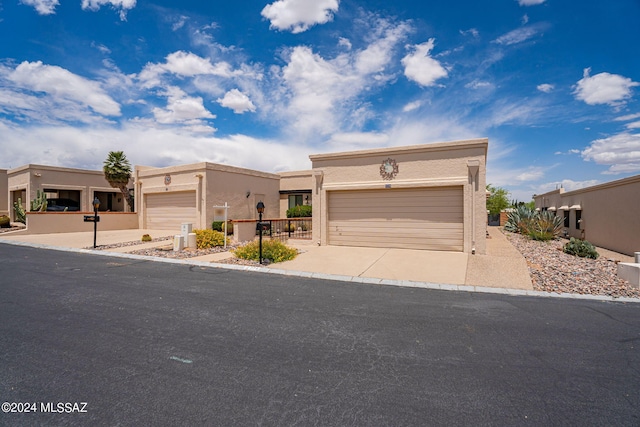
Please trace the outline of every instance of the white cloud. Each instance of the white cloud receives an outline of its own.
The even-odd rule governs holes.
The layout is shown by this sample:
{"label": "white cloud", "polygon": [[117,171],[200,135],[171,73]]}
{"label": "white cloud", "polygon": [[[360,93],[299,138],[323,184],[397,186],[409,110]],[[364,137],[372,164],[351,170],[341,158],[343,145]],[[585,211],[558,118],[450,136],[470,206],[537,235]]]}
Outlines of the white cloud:
{"label": "white cloud", "polygon": [[284,122],[288,132],[295,133],[301,138],[317,139],[337,131],[348,131],[359,129],[372,115],[369,104],[363,102],[359,99],[367,92],[383,85],[389,81],[390,70],[395,64],[393,52],[411,29],[407,22],[396,23],[370,16],[366,17],[358,22],[363,26],[362,32],[368,35],[368,44],[359,49],[353,48],[332,58],[326,58],[305,46],[297,46],[286,52],[285,60],[287,64],[282,68],[272,67],[269,81],[273,86],[267,88],[264,102],[252,97],[262,113],[268,115],[272,119]]}
{"label": "white cloud", "polygon": [[256,107],[252,102],[247,95],[241,92],[237,89],[232,89],[226,93],[224,97],[216,100],[219,104],[227,108],[231,109],[237,114],[242,114],[247,111],[256,112]]}
{"label": "white cloud", "polygon": [[189,96],[179,88],[175,87],[169,87],[166,94],[168,99],[166,108],[154,108],[152,111],[158,123],[171,125],[172,124],[184,125],[194,130],[199,131],[212,132],[216,130],[210,126],[202,119],[211,119],[216,118],[203,106],[203,99],[200,97],[193,97]]}
{"label": "white cloud", "polygon": [[191,77],[207,75],[229,78],[235,75],[242,75],[243,71],[234,71],[229,63],[222,61],[214,64],[208,59],[203,58],[191,52],[178,51],[167,55],[165,63],[160,64],[156,63],[148,63],[139,74],[138,77],[143,83],[144,87],[148,88],[161,85],[161,76],[166,73],[170,73],[178,76]]}
{"label": "white cloud", "polygon": [[16,87],[36,92],[43,92],[55,102],[59,100],[69,101],[89,107],[97,113],[109,116],[117,116],[121,114],[119,104],[110,97],[101,87],[99,83],[74,74],[63,68],[57,66],[45,65],[41,62],[30,62],[24,61],[13,70],[1,69],[0,73],[5,74],[5,78],[13,83]]}
{"label": "white cloud", "polygon": [[421,107],[422,103],[420,100],[418,100],[409,103],[404,106],[402,111],[405,112],[409,112],[417,109]]}
{"label": "white cloud", "polygon": [[433,86],[438,79],[447,77],[448,73],[438,61],[428,55],[434,47],[435,39],[431,38],[426,42],[421,44],[410,46],[410,48],[413,52],[405,56],[401,61],[405,69],[405,76],[409,79],[414,81],[422,86]]}
{"label": "white cloud", "polygon": [[610,166],[606,174],[615,174],[640,171],[640,134],[633,134],[625,132],[613,136],[592,141],[590,146],[582,151],[582,158],[586,161],[593,161],[598,164]]}
{"label": "white cloud", "polygon": [[544,168],[538,167],[529,167],[527,170],[515,176],[515,179],[518,181],[526,182],[538,180],[544,176],[545,172]]}
{"label": "white cloud", "polygon": [[495,39],[492,43],[495,43],[508,46],[516,44],[521,43],[532,38],[538,34],[546,29],[548,25],[544,23],[539,23],[534,25],[521,27],[511,31]]}
{"label": "white cloud", "polygon": [[632,122],[627,124],[626,127],[628,129],[640,129],[640,121],[635,121],[637,122]]}
{"label": "white cloud", "polygon": [[555,86],[551,84],[544,83],[537,86],[537,90],[538,90],[545,93],[549,93],[553,91],[555,87]]}
{"label": "white cloud", "polygon": [[564,180],[545,183],[532,187],[535,191],[535,194],[543,194],[563,187],[565,191],[572,191],[593,186],[598,184],[601,182],[599,180],[595,180],[575,181],[568,179],[564,179]]}
{"label": "white cloud", "polygon": [[459,33],[464,36],[469,35],[470,35],[474,38],[478,38],[479,36],[479,31],[475,28],[470,28],[472,29],[464,30],[459,30]]}
{"label": "white cloud", "polygon": [[[0,157],[0,168],[11,168],[30,163],[84,168],[101,170],[103,161],[109,151],[124,150],[132,165],[144,165],[160,167],[200,162],[204,161],[248,168],[269,172],[310,169],[311,165],[308,157],[310,153],[308,147],[264,139],[257,139],[242,135],[234,135],[223,138],[214,137],[210,134],[194,133],[188,129],[162,126],[154,126],[147,123],[125,123],[122,128],[103,127],[97,126],[92,129],[90,137],[85,129],[65,126],[50,126],[22,127],[0,121],[0,133],[4,143],[13,148],[11,156]],[[259,156],[255,153],[269,153],[269,156]],[[152,150],[148,143],[152,140]]]}
{"label": "white cloud", "polygon": [[293,34],[304,32],[314,25],[327,23],[333,19],[333,14],[338,11],[339,5],[339,0],[278,0],[271,4],[265,6],[261,12],[262,16],[270,21],[270,28],[274,28],[280,30],[290,30]]}
{"label": "white cloud", "polygon": [[33,7],[40,15],[47,15],[55,13],[55,9],[59,4],[59,0],[19,0],[22,4]]}
{"label": "white cloud", "polygon": [[465,88],[472,89],[476,90],[486,88],[493,88],[494,86],[492,83],[484,81],[475,80],[466,84],[465,83]]}
{"label": "white cloud", "polygon": [[640,85],[640,83],[634,82],[630,79],[620,75],[612,74],[605,72],[590,76],[591,68],[585,68],[582,79],[578,81],[573,92],[577,100],[581,100],[590,105],[603,104],[614,106],[618,105],[631,97],[631,88]]}
{"label": "white cloud", "polygon": [[521,23],[524,25],[526,25],[529,21],[529,17],[526,13],[521,19]]}
{"label": "white cloud", "polygon": [[530,6],[537,5],[541,4],[545,2],[545,0],[517,0],[520,6]]}
{"label": "white cloud", "polygon": [[90,10],[95,11],[99,10],[101,6],[105,5],[109,5],[115,9],[120,10],[119,15],[121,20],[126,20],[126,12],[136,6],[136,0],[82,0],[82,9],[85,10],[89,9]]}
{"label": "white cloud", "polygon": [[627,121],[634,120],[638,118],[640,118],[640,113],[635,113],[637,114],[631,114],[618,117],[613,120],[615,121]]}

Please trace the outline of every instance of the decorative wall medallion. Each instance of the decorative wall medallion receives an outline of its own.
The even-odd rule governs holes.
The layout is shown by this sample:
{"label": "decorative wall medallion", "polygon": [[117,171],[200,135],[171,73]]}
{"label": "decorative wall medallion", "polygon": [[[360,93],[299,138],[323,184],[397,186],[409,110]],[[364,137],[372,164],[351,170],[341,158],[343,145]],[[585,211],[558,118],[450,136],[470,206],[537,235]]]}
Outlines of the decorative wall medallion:
{"label": "decorative wall medallion", "polygon": [[380,173],[381,177],[385,180],[391,180],[395,178],[398,173],[399,169],[398,165],[394,159],[388,158],[381,163],[380,169]]}
{"label": "decorative wall medallion", "polygon": [[171,184],[171,176],[169,175],[165,175],[164,180],[165,185],[167,185]]}

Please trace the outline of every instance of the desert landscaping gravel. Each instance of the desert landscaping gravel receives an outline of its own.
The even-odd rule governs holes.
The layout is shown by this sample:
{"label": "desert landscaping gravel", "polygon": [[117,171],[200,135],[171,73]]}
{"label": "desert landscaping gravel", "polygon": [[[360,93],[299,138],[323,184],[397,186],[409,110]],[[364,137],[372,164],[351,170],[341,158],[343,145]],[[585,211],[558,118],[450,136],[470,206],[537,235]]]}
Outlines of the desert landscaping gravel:
{"label": "desert landscaping gravel", "polygon": [[564,253],[562,249],[566,240],[561,239],[544,242],[532,240],[522,235],[506,232],[507,238],[524,257],[527,263],[533,284],[534,290],[540,291],[562,293],[571,293],[640,298],[640,289],[632,288],[628,282],[617,277],[617,262],[604,256],[595,259],[582,258]]}

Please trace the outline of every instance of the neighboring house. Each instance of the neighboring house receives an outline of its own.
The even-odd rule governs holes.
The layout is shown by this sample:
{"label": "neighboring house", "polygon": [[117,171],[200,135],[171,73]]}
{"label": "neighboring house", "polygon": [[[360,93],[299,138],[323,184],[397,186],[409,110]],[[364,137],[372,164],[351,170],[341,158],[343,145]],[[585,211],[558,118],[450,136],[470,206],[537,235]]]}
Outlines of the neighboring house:
{"label": "neighboring house", "polygon": [[87,212],[93,211],[93,201],[96,196],[100,201],[100,211],[124,212],[127,207],[126,202],[119,190],[111,187],[106,180],[102,171],[98,171],[48,166],[31,164],[12,169],[7,172],[8,192],[6,199],[10,207],[11,218],[15,220],[14,204],[20,199],[24,208],[29,212],[31,200],[36,198],[38,191],[46,194],[51,206],[58,206],[67,205],[76,210]]}
{"label": "neighboring house", "polygon": [[473,140],[326,154],[312,155],[313,197],[313,239],[322,245],[336,245],[437,250],[484,254],[486,250],[486,160],[488,145],[488,139]]}
{"label": "neighboring house", "polygon": [[280,218],[286,218],[286,211],[289,209],[299,205],[312,205],[312,195],[313,179],[311,170],[305,171],[296,171],[279,173],[280,179],[280,185],[279,189],[280,199]]}
{"label": "neighboring house", "polygon": [[264,218],[276,218],[280,215],[279,202],[279,189],[280,177],[274,174],[224,165],[203,162],[193,164],[160,168],[135,166],[136,200],[136,210],[139,214],[139,228],[180,230],[181,223],[192,223],[194,228],[211,228],[211,224],[214,219],[214,206],[223,206],[228,203],[228,219],[257,219],[256,205],[261,200],[265,205]]}
{"label": "neighboring house", "polygon": [[537,209],[551,211],[564,218],[564,226],[568,236],[585,239],[597,246],[632,256],[635,252],[640,251],[640,221],[638,221],[638,212],[640,212],[640,174],[631,177],[577,190],[567,192],[562,188],[539,195],[533,195]]}
{"label": "neighboring house", "polygon": [[10,215],[9,208],[8,177],[7,173],[8,171],[4,169],[0,169],[0,216],[5,215]]}

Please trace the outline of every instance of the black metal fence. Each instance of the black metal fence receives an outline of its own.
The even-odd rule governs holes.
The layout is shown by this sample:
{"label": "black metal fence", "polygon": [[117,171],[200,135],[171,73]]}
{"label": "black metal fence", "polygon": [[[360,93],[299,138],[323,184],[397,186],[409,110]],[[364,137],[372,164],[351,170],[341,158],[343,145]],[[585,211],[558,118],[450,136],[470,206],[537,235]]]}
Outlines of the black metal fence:
{"label": "black metal fence", "polygon": [[268,236],[273,239],[277,239],[283,241],[290,238],[295,239],[312,239],[312,217],[307,218],[297,218],[277,219],[263,220],[263,223],[269,223],[270,225],[268,230],[263,231],[263,236]]}

